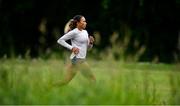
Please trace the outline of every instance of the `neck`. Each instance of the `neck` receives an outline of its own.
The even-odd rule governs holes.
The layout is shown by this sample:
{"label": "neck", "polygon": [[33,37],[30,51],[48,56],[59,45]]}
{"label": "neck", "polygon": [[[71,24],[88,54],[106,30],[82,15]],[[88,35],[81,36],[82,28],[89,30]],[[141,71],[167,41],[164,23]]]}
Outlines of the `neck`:
{"label": "neck", "polygon": [[83,29],[79,27],[78,28],[77,26],[78,30],[82,31]]}

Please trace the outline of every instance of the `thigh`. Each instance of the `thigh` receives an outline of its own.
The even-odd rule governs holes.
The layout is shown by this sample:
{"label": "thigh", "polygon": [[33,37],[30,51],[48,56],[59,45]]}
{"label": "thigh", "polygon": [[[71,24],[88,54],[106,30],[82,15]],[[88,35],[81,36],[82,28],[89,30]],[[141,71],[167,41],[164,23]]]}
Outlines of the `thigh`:
{"label": "thigh", "polygon": [[69,79],[70,78],[74,76],[77,72],[77,70],[75,66],[70,63],[70,65],[69,63],[66,67],[67,69],[65,71],[65,78]]}
{"label": "thigh", "polygon": [[80,64],[79,67],[82,74],[86,77],[93,77],[94,76],[92,70],[90,68],[89,64],[86,62],[84,62]]}

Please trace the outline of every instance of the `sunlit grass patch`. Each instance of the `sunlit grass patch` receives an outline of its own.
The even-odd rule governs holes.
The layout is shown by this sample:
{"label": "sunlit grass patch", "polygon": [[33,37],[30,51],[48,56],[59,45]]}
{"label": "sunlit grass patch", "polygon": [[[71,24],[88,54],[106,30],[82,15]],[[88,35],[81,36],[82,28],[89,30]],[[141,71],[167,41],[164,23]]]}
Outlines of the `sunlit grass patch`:
{"label": "sunlit grass patch", "polygon": [[0,63],[0,103],[3,104],[179,104],[178,99],[179,101],[180,73],[175,65],[163,64],[141,63],[125,63],[117,61],[98,61],[92,60],[88,61],[94,74],[95,74],[97,81],[95,84],[90,83],[80,72],[74,78],[68,85],[60,87],[59,86],[51,87],[48,83],[63,79],[65,72],[65,64],[63,60],[51,59],[47,60],[39,59],[31,59],[27,60],[21,59],[8,59],[6,60],[1,60]]}

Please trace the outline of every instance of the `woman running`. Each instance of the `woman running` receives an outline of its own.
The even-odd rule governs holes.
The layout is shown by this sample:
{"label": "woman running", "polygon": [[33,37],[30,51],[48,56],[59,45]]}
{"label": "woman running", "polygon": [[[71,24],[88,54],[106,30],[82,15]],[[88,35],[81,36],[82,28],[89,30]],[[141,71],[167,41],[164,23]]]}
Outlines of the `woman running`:
{"label": "woman running", "polygon": [[[70,20],[69,27],[69,28],[65,30],[67,30],[67,34],[66,32],[61,38],[59,38],[57,42],[64,47],[65,47],[71,51],[72,52],[70,58],[72,63],[68,64],[66,73],[64,79],[56,83],[56,85],[63,85],[67,84],[71,81],[78,71],[80,71],[85,77],[89,79],[89,81],[94,82],[96,81],[96,79],[91,70],[87,62],[86,61],[86,56],[88,48],[92,48],[94,40],[95,39],[91,36],[88,36],[88,32],[85,29],[87,24],[86,21],[85,17],[81,15],[77,15],[73,17],[74,18]],[[66,42],[67,40],[71,40],[71,45]]]}

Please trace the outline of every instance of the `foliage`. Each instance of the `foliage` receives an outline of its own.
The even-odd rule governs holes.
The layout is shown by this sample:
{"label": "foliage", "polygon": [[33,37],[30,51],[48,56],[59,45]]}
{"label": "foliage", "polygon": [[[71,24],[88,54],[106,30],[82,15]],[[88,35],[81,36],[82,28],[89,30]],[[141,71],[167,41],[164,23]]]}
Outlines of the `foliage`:
{"label": "foliage", "polygon": [[[146,51],[143,56],[143,61],[150,61],[157,56],[160,62],[174,62],[174,56],[176,53],[179,61],[179,51],[177,47],[178,42],[179,24],[180,24],[179,17],[179,13],[180,5],[179,0],[164,1],[150,0],[101,0],[91,1],[89,0],[85,2],[82,0],[53,0],[49,1],[39,0],[25,0],[27,1],[17,0],[12,1],[10,0],[1,0],[0,3],[0,43],[0,57],[3,57],[5,55],[8,57],[18,57],[20,54],[23,58],[28,51],[31,57],[37,57],[46,53],[49,54],[59,49],[56,42],[57,40],[63,33],[65,23],[76,14],[80,14],[84,15],[87,19],[88,25],[87,29],[91,35],[95,32],[100,32],[101,40],[97,48],[98,53],[104,52],[103,50],[107,48],[112,44],[110,40],[111,36],[114,32],[120,33],[118,35],[118,40],[123,41],[126,35],[127,34],[123,34],[123,29],[127,27],[131,31],[130,44],[131,40],[135,40],[146,47]],[[133,51],[132,44],[127,47],[128,51]],[[59,51],[64,51],[61,47]]]}

